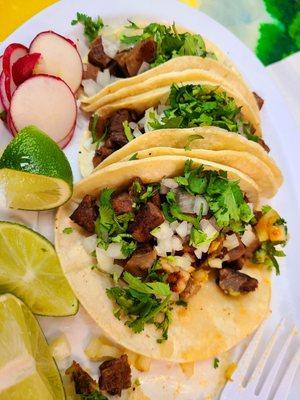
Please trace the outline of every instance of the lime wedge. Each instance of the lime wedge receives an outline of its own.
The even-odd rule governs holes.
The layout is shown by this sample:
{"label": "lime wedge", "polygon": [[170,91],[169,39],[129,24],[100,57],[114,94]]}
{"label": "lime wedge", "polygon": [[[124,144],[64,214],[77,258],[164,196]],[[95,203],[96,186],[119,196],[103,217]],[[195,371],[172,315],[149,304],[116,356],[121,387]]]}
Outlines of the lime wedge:
{"label": "lime wedge", "polygon": [[11,141],[4,151],[0,161],[0,184],[4,190],[7,201],[9,207],[18,209],[31,210],[43,210],[55,208],[63,204],[71,197],[73,188],[73,178],[70,165],[65,155],[55,142],[48,136],[33,126],[28,126],[20,131],[16,137]]}
{"label": "lime wedge", "polygon": [[78,309],[78,303],[62,271],[58,257],[52,244],[42,236],[28,228],[22,225],[6,222],[0,222],[0,293],[5,293],[9,292],[14,294],[25,302],[30,309],[36,314],[50,316],[61,316],[74,315]]}
{"label": "lime wedge", "polygon": [[0,400],[63,400],[65,397],[62,381],[45,339],[37,321],[27,307],[21,301],[11,294],[0,295],[0,318],[1,322],[0,335]]}

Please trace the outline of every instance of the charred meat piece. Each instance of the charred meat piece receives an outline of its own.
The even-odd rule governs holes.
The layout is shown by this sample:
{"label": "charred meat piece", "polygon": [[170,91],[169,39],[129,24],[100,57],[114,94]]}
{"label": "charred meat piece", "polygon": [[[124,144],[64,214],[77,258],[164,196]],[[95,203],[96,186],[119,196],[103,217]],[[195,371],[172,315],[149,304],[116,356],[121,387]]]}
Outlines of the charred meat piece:
{"label": "charred meat piece", "polygon": [[260,138],[258,142],[264,149],[268,154],[270,152],[270,148],[263,139]]}
{"label": "charred meat piece", "polygon": [[156,53],[156,43],[153,38],[149,38],[144,40],[139,43],[134,47],[132,49],[123,51],[116,54],[114,58],[117,63],[122,70],[125,76],[129,77],[136,76],[143,62],[149,63],[153,61],[155,57]]}
{"label": "charred meat piece", "polygon": [[262,106],[263,108],[264,100],[255,92],[253,92],[253,94],[257,103],[259,110],[261,110]]}
{"label": "charred meat piece", "polygon": [[127,262],[124,267],[125,270],[136,276],[142,276],[147,275],[148,270],[151,268],[157,257],[157,254],[154,248],[149,244],[143,244],[138,246],[138,247],[133,253]]}
{"label": "charred meat piece", "polygon": [[99,139],[104,136],[105,133],[107,128],[108,122],[108,121],[104,119],[99,116],[97,119],[95,127],[94,124],[93,118],[90,119],[89,125],[89,129],[92,133],[93,129],[94,131],[98,140]]}
{"label": "charred meat piece", "polygon": [[168,282],[171,290],[172,291],[178,293],[182,293],[186,288],[190,275],[188,272],[184,271],[176,271],[171,273],[170,273],[167,279],[167,284]]}
{"label": "charred meat piece", "polygon": [[97,218],[99,213],[98,208],[96,203],[96,199],[89,195],[86,195],[81,202],[77,208],[70,217],[70,219],[90,233],[94,233],[95,229],[95,221]]}
{"label": "charred meat piece", "polygon": [[251,244],[246,247],[246,252],[245,250],[244,256],[247,258],[251,258],[253,254],[260,246],[260,242],[257,237]]}
{"label": "charred meat piece", "polygon": [[106,158],[114,152],[114,149],[109,147],[106,147],[105,143],[103,146],[96,150],[93,159],[93,165],[95,169],[105,158]]}
{"label": "charred meat piece", "polygon": [[188,281],[185,288],[180,294],[180,298],[185,301],[187,300],[198,292],[201,286],[195,282],[194,278],[191,276]]}
{"label": "charred meat piece", "polygon": [[66,375],[70,375],[71,380],[74,381],[75,388],[76,394],[80,394],[87,395],[91,394],[98,390],[98,386],[97,384],[87,372],[83,370],[79,364],[77,362],[73,361],[72,365],[66,370]]}
{"label": "charred meat piece", "polygon": [[159,225],[163,223],[164,217],[160,209],[151,202],[149,200],[137,213],[134,220],[130,226],[130,231],[134,239],[141,243],[148,242],[151,238],[150,232]]}
{"label": "charred meat piece", "polygon": [[242,243],[239,235],[236,235],[237,239],[238,239],[239,245],[236,247],[227,252],[226,255],[227,260],[225,261],[231,262],[237,260],[242,257],[245,253],[246,252],[246,248],[243,243]]}
{"label": "charred meat piece", "polygon": [[136,198],[138,197],[146,191],[145,185],[144,185],[142,181],[139,177],[135,177],[137,178],[134,178],[131,185],[129,189],[129,193],[134,197],[132,198]]}
{"label": "charred meat piece", "polygon": [[121,109],[117,111],[110,117],[109,126],[109,130],[108,134],[113,146],[117,149],[122,147],[129,142],[124,132],[124,128],[123,123],[126,121],[130,122],[133,121],[132,114],[129,110],[125,109]]}
{"label": "charred meat piece", "polygon": [[85,80],[91,79],[92,80],[96,81],[96,80],[99,70],[100,69],[90,63],[85,63],[87,64],[83,64],[83,75],[82,79]]}
{"label": "charred meat piece", "polygon": [[151,198],[151,202],[155,205],[160,208],[161,204],[160,193],[159,195],[158,190]]}
{"label": "charred meat piece", "polygon": [[231,261],[226,261],[222,264],[224,268],[229,268],[235,270],[241,270],[243,266],[243,258],[238,258],[240,259],[229,262]]}
{"label": "charred meat piece", "polygon": [[101,36],[92,41],[91,48],[88,54],[88,61],[93,65],[103,70],[108,67],[112,59],[106,54],[104,50]]}
{"label": "charred meat piece", "polygon": [[229,268],[224,268],[219,270],[219,276],[217,282],[219,286],[226,294],[233,295],[242,294],[247,293],[253,291],[257,288],[258,284],[257,279],[251,277],[246,274],[233,270]]}
{"label": "charred meat piece", "polygon": [[123,389],[131,388],[131,369],[129,364],[127,355],[123,355],[119,358],[109,360],[102,363],[99,368],[100,372],[99,385],[100,389],[106,391],[112,395],[118,395],[120,396]]}
{"label": "charred meat piece", "polygon": [[112,198],[112,207],[114,210],[116,214],[120,214],[132,212],[133,210],[133,199],[132,197],[128,192],[124,191],[125,192],[115,193]]}

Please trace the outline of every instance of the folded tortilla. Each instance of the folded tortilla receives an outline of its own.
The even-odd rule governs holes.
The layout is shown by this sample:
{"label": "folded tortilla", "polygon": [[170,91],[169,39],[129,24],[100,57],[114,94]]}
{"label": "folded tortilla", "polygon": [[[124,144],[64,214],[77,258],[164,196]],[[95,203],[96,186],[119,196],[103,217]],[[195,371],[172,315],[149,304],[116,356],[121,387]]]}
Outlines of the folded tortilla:
{"label": "folded tortilla", "polygon": [[[162,344],[157,343],[157,333],[153,325],[146,325],[143,332],[136,334],[113,315],[113,304],[106,294],[106,289],[112,286],[112,280],[109,276],[90,268],[95,261],[84,249],[82,241],[85,235],[83,230],[68,218],[86,194],[97,195],[105,188],[121,188],[127,186],[133,178],[140,177],[144,183],[158,182],[164,177],[176,176],[182,173],[187,158],[182,156],[160,156],[140,160],[118,163],[97,171],[81,181],[75,187],[72,199],[58,210],[56,218],[55,243],[63,271],[82,305],[98,325],[110,339],[135,352],[156,359],[177,362],[188,362],[207,359],[230,349],[255,330],[268,314],[271,290],[269,269],[258,266],[248,266],[242,270],[259,281],[258,289],[244,296],[234,297],[225,295],[217,286],[212,276],[189,301],[187,308],[176,306],[173,311],[173,321],[170,326],[168,340]],[[226,171],[229,179],[239,180],[241,189],[255,206],[258,202],[259,190],[255,182],[245,174],[230,167],[200,159],[193,159],[194,166],[204,165],[204,169]],[[72,234],[66,235],[62,231],[70,225],[73,229]]]}

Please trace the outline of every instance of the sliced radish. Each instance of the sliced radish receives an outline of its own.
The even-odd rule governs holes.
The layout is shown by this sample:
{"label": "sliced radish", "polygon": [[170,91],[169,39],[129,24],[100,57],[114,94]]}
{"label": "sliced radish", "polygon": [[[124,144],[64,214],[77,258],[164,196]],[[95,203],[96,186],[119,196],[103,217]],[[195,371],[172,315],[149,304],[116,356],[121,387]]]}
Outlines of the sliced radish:
{"label": "sliced radish", "polygon": [[18,86],[27,79],[31,77],[33,75],[33,71],[41,56],[41,54],[39,53],[34,53],[30,54],[27,54],[24,56],[20,58],[13,64],[12,69],[12,75],[14,83]]}
{"label": "sliced radish", "polygon": [[5,77],[5,88],[7,97],[10,102],[13,93],[16,88],[16,84],[14,82],[12,78],[12,66],[18,59],[22,57],[28,53],[28,49],[21,44],[13,43],[8,46],[5,50],[3,56],[3,70]]}
{"label": "sliced radish", "polygon": [[17,87],[11,100],[10,111],[12,122],[17,131],[29,125],[34,125],[47,133],[51,138],[57,142],[61,142],[70,133],[76,122],[77,112],[77,107],[75,98],[71,90],[65,82],[59,78],[47,75],[34,75]]}
{"label": "sliced radish", "polygon": [[[0,112],[1,114],[4,110],[5,112],[5,110],[1,97],[1,93],[0,94]],[[0,56],[0,78],[3,70],[2,60],[3,62],[3,56]],[[0,92],[1,92],[1,88],[0,87]]]}
{"label": "sliced radish", "polygon": [[10,112],[8,110],[7,114],[6,119],[7,126],[9,130],[13,136],[16,136],[17,132],[16,128],[14,126],[13,122],[11,118]]}
{"label": "sliced radish", "polygon": [[75,130],[76,124],[74,126],[65,138],[59,142],[58,143],[59,147],[62,149],[63,149],[68,145],[72,138],[74,134]]}
{"label": "sliced radish", "polygon": [[0,92],[1,102],[3,106],[5,111],[9,110],[10,102],[8,99],[5,88],[5,75],[3,70],[0,76]]}
{"label": "sliced radish", "polygon": [[70,43],[70,40],[52,31],[46,31],[37,35],[30,45],[29,53],[41,53],[42,58],[36,67],[34,73],[39,74],[48,74],[60,77],[62,79],[66,82],[74,93],[75,93],[81,84],[83,69],[81,58],[77,50],[74,46],[74,42]]}

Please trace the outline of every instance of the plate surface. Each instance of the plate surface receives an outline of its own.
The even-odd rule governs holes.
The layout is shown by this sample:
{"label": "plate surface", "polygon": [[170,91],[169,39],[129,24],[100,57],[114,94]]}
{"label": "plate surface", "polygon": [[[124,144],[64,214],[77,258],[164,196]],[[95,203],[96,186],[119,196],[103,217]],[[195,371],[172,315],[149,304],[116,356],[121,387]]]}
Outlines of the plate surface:
{"label": "plate surface", "polygon": [[[277,321],[283,316],[293,320],[300,326],[300,296],[299,285],[300,275],[298,250],[300,246],[299,232],[300,220],[299,206],[300,190],[298,172],[300,165],[299,157],[300,141],[293,122],[284,103],[264,68],[249,49],[231,33],[207,16],[174,0],[153,0],[143,2],[139,0],[115,0],[111,3],[104,0],[75,1],[62,0],[36,15],[22,26],[0,45],[0,55],[9,43],[18,42],[28,45],[37,33],[50,29],[74,39],[83,40],[80,26],[71,27],[70,22],[78,11],[94,16],[101,15],[105,21],[119,19],[140,19],[175,22],[201,34],[217,44],[234,62],[252,89],[265,99],[262,115],[263,129],[266,141],[270,146],[272,155],[282,169],[285,179],[285,183],[272,203],[287,220],[291,239],[286,249],[287,257],[281,265],[281,276],[273,278],[272,320]],[[150,374],[138,374],[146,393],[154,398],[175,399],[181,400],[202,399],[215,390],[223,369],[213,370],[211,361],[197,365],[195,376],[188,381],[178,367],[157,362],[153,363]],[[52,338],[62,331],[66,333],[71,343],[74,357],[88,365],[83,353],[83,349],[91,333],[99,331],[82,309],[75,318],[42,318],[41,322],[48,338]],[[18,221],[26,224],[52,239],[53,235],[52,226],[53,213],[15,212],[9,211],[0,206],[0,219]],[[65,150],[71,164],[76,182],[80,178],[77,157],[79,139],[87,124],[87,120],[80,115],[74,137]],[[11,136],[2,123],[1,127],[0,149],[11,140]],[[300,374],[297,375],[290,400],[299,399],[300,389]],[[224,366],[226,361],[232,359],[232,354],[224,355]],[[96,366],[89,365],[96,371]]]}

